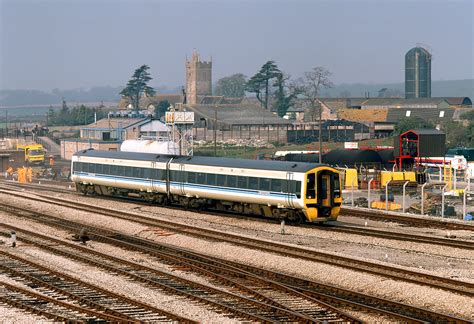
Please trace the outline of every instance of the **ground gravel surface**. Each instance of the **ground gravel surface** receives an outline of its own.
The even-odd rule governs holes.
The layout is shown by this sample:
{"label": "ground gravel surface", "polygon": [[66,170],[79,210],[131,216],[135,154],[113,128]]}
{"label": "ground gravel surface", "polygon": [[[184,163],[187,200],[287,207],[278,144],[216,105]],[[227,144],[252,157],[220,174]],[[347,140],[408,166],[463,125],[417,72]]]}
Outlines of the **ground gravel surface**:
{"label": "ground gravel surface", "polygon": [[[377,276],[346,270],[338,267],[290,258],[233,246],[226,243],[206,241],[178,234],[167,236],[158,235],[151,230],[130,222],[120,221],[97,215],[93,217],[82,212],[71,213],[69,208],[53,207],[40,203],[35,203],[33,208],[52,210],[66,218],[90,222],[98,226],[107,226],[123,232],[136,235],[214,255],[311,279],[378,296],[467,318],[474,318],[472,302],[469,298],[442,291],[413,284],[384,279]],[[408,255],[415,257],[430,255],[436,255],[441,258],[450,255],[459,262],[452,267],[464,275],[463,269],[458,270],[460,263],[472,270],[472,257],[463,251],[446,251],[441,247],[424,244],[410,246],[408,242],[402,242],[377,239],[381,242],[373,242],[356,235],[346,235],[339,233],[332,233],[311,228],[287,227],[287,235],[278,234],[280,225],[260,222],[252,220],[214,216],[186,211],[139,205],[131,203],[68,195],[73,200],[86,201],[91,204],[100,204],[101,206],[123,210],[133,210],[143,214],[154,213],[156,217],[164,217],[192,223],[197,225],[246,234],[272,240],[284,241],[290,239],[293,244],[306,245],[327,251],[340,253],[340,246],[345,246],[344,254],[366,259],[366,255],[373,258],[374,246],[393,250],[386,260],[385,255],[380,259],[380,250],[376,259],[395,264],[399,254],[400,260],[406,259]],[[436,269],[435,274],[453,275],[452,269],[447,267],[440,270],[440,265],[428,265],[429,258],[424,258],[421,266],[426,269]],[[421,247],[422,251],[412,251]],[[356,246],[350,250],[346,248]],[[20,204],[25,204],[23,199]],[[339,248],[334,250],[334,245]],[[448,250],[460,250],[451,248]]]}
{"label": "ground gravel surface", "polygon": [[[0,304],[0,323],[5,324],[13,324],[36,323],[58,323],[46,318],[42,316],[24,312],[23,310],[4,304]],[[4,282],[12,285],[26,289],[33,290],[28,287],[14,280],[3,274],[0,274],[0,282]],[[0,249],[4,249],[4,246],[0,245]]]}
{"label": "ground gravel surface", "polygon": [[[196,303],[191,302],[180,296],[171,296],[156,289],[145,288],[143,284],[130,282],[127,278],[108,273],[101,269],[83,264],[21,243],[21,237],[19,237],[17,249],[10,248],[9,251],[50,268],[70,275],[86,282],[103,287],[113,292],[124,294],[131,298],[174,313],[202,322],[236,323],[236,321],[215,313]],[[132,251],[128,251],[115,247],[97,242],[90,242],[87,246],[94,250],[111,255],[122,258],[178,276],[204,284],[209,284],[206,280],[200,277],[186,272],[175,270],[170,267],[159,262],[148,256]],[[20,226],[43,233],[53,234],[58,238],[70,239],[68,233],[26,220],[15,221],[13,217],[5,215],[5,224]]]}
{"label": "ground gravel surface", "polygon": [[[144,205],[137,205],[132,203],[77,196],[74,197],[80,201],[92,199],[93,203],[101,203],[101,206],[137,212],[143,215],[170,220],[176,220],[184,223],[223,231],[227,231],[279,242],[289,243],[316,248],[321,251],[338,253],[412,268],[428,270],[439,275],[474,282],[474,260],[472,256],[472,251],[456,248],[436,245],[399,241],[367,236],[331,232],[327,227],[322,229],[317,226],[306,227],[286,226],[285,231],[286,235],[280,235],[281,225],[252,219],[210,215],[209,214]],[[367,221],[367,227],[389,230],[394,229],[400,232],[425,234],[443,237],[448,234],[440,230],[402,227],[398,224],[371,221]],[[449,235],[469,240],[474,238],[474,234],[468,231],[450,231]],[[365,225],[361,220],[353,217],[348,220],[346,216],[343,222]]]}

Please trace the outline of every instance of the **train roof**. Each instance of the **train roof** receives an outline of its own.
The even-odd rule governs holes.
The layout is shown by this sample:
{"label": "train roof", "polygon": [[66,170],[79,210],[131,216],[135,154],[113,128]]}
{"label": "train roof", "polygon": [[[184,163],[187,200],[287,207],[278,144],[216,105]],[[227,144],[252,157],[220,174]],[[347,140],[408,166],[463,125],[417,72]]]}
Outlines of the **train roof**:
{"label": "train roof", "polygon": [[73,155],[78,156],[86,156],[104,158],[150,161],[165,162],[171,158],[174,158],[173,162],[178,163],[196,165],[201,165],[221,167],[236,168],[254,169],[278,171],[305,172],[309,171],[316,167],[323,165],[318,163],[293,162],[283,161],[261,160],[240,159],[202,156],[179,156],[163,155],[147,153],[124,152],[118,151],[80,150]]}

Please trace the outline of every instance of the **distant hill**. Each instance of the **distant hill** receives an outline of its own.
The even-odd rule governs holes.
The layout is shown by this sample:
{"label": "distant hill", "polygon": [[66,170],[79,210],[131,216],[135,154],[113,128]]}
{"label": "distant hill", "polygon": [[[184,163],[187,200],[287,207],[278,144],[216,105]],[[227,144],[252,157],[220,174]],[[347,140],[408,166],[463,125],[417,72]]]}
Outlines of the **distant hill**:
{"label": "distant hill", "polygon": [[[119,94],[124,87],[99,86],[86,89],[81,89],[63,90],[55,89],[50,92],[35,90],[0,90],[0,108],[1,106],[50,105],[60,105],[63,97],[68,102],[95,103],[103,101],[106,102],[118,102],[121,97]],[[175,88],[159,87],[155,89],[158,93],[180,93],[182,88]]]}
{"label": "distant hill", "polygon": [[[368,92],[370,93],[370,97],[377,97],[379,90],[385,88],[393,91],[391,92],[397,92],[402,96],[404,96],[404,82],[399,83],[381,84],[363,84],[359,83],[353,84],[343,84],[337,85],[333,88],[327,90],[323,90],[323,96],[339,97],[349,95],[352,97],[363,97]],[[465,80],[456,80],[432,81],[432,97],[462,97],[467,96],[474,100],[474,79],[467,79]]]}
{"label": "distant hill", "polygon": [[[124,87],[99,86],[86,89],[81,89],[63,90],[55,89],[50,92],[35,90],[0,90],[0,107],[33,105],[31,106],[44,105],[60,105],[63,97],[68,102],[95,103],[103,101],[106,102],[117,102],[121,99],[119,93]],[[383,84],[364,84],[360,83],[352,84],[340,84],[331,89],[323,90],[322,96],[327,97],[363,97],[367,92],[370,93],[370,97],[377,97],[379,89],[386,88],[392,93],[400,96],[404,96],[404,82],[399,83]],[[467,96],[474,100],[474,79],[468,79],[464,80],[432,81],[432,97],[460,97]],[[174,88],[158,87],[156,89],[158,93],[181,93],[181,87]]]}

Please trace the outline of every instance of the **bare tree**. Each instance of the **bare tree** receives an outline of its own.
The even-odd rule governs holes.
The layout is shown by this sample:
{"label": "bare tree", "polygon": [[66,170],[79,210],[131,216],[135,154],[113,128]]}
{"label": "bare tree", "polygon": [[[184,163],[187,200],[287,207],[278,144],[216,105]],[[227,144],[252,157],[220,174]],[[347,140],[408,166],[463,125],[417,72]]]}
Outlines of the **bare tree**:
{"label": "bare tree", "polygon": [[321,139],[322,131],[322,108],[320,100],[320,93],[321,89],[325,88],[329,88],[333,87],[333,83],[331,82],[330,77],[332,74],[331,72],[322,67],[314,67],[311,71],[305,72],[303,77],[299,81],[299,88],[300,92],[304,99],[307,103],[311,112],[312,118],[314,120],[314,113],[318,110],[319,130],[319,163],[323,162],[322,161],[322,137]]}

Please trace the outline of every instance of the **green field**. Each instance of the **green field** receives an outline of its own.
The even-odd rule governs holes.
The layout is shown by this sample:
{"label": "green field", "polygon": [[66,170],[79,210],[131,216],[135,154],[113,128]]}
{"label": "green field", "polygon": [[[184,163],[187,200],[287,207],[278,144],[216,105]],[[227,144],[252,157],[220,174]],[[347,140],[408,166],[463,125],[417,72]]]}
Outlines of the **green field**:
{"label": "green field", "polygon": [[[289,151],[312,150],[318,150],[318,142],[302,145],[294,145],[290,144],[276,147],[274,148],[263,148],[241,147],[226,145],[217,145],[217,151],[216,149],[217,156],[223,157],[238,158],[255,159],[259,154],[272,155],[277,151]],[[386,146],[393,146],[393,137],[388,138],[359,141],[359,148],[367,147]],[[214,145],[209,146],[195,147],[194,151],[194,155],[214,156]],[[344,143],[326,142],[323,145],[323,152],[344,147]]]}

